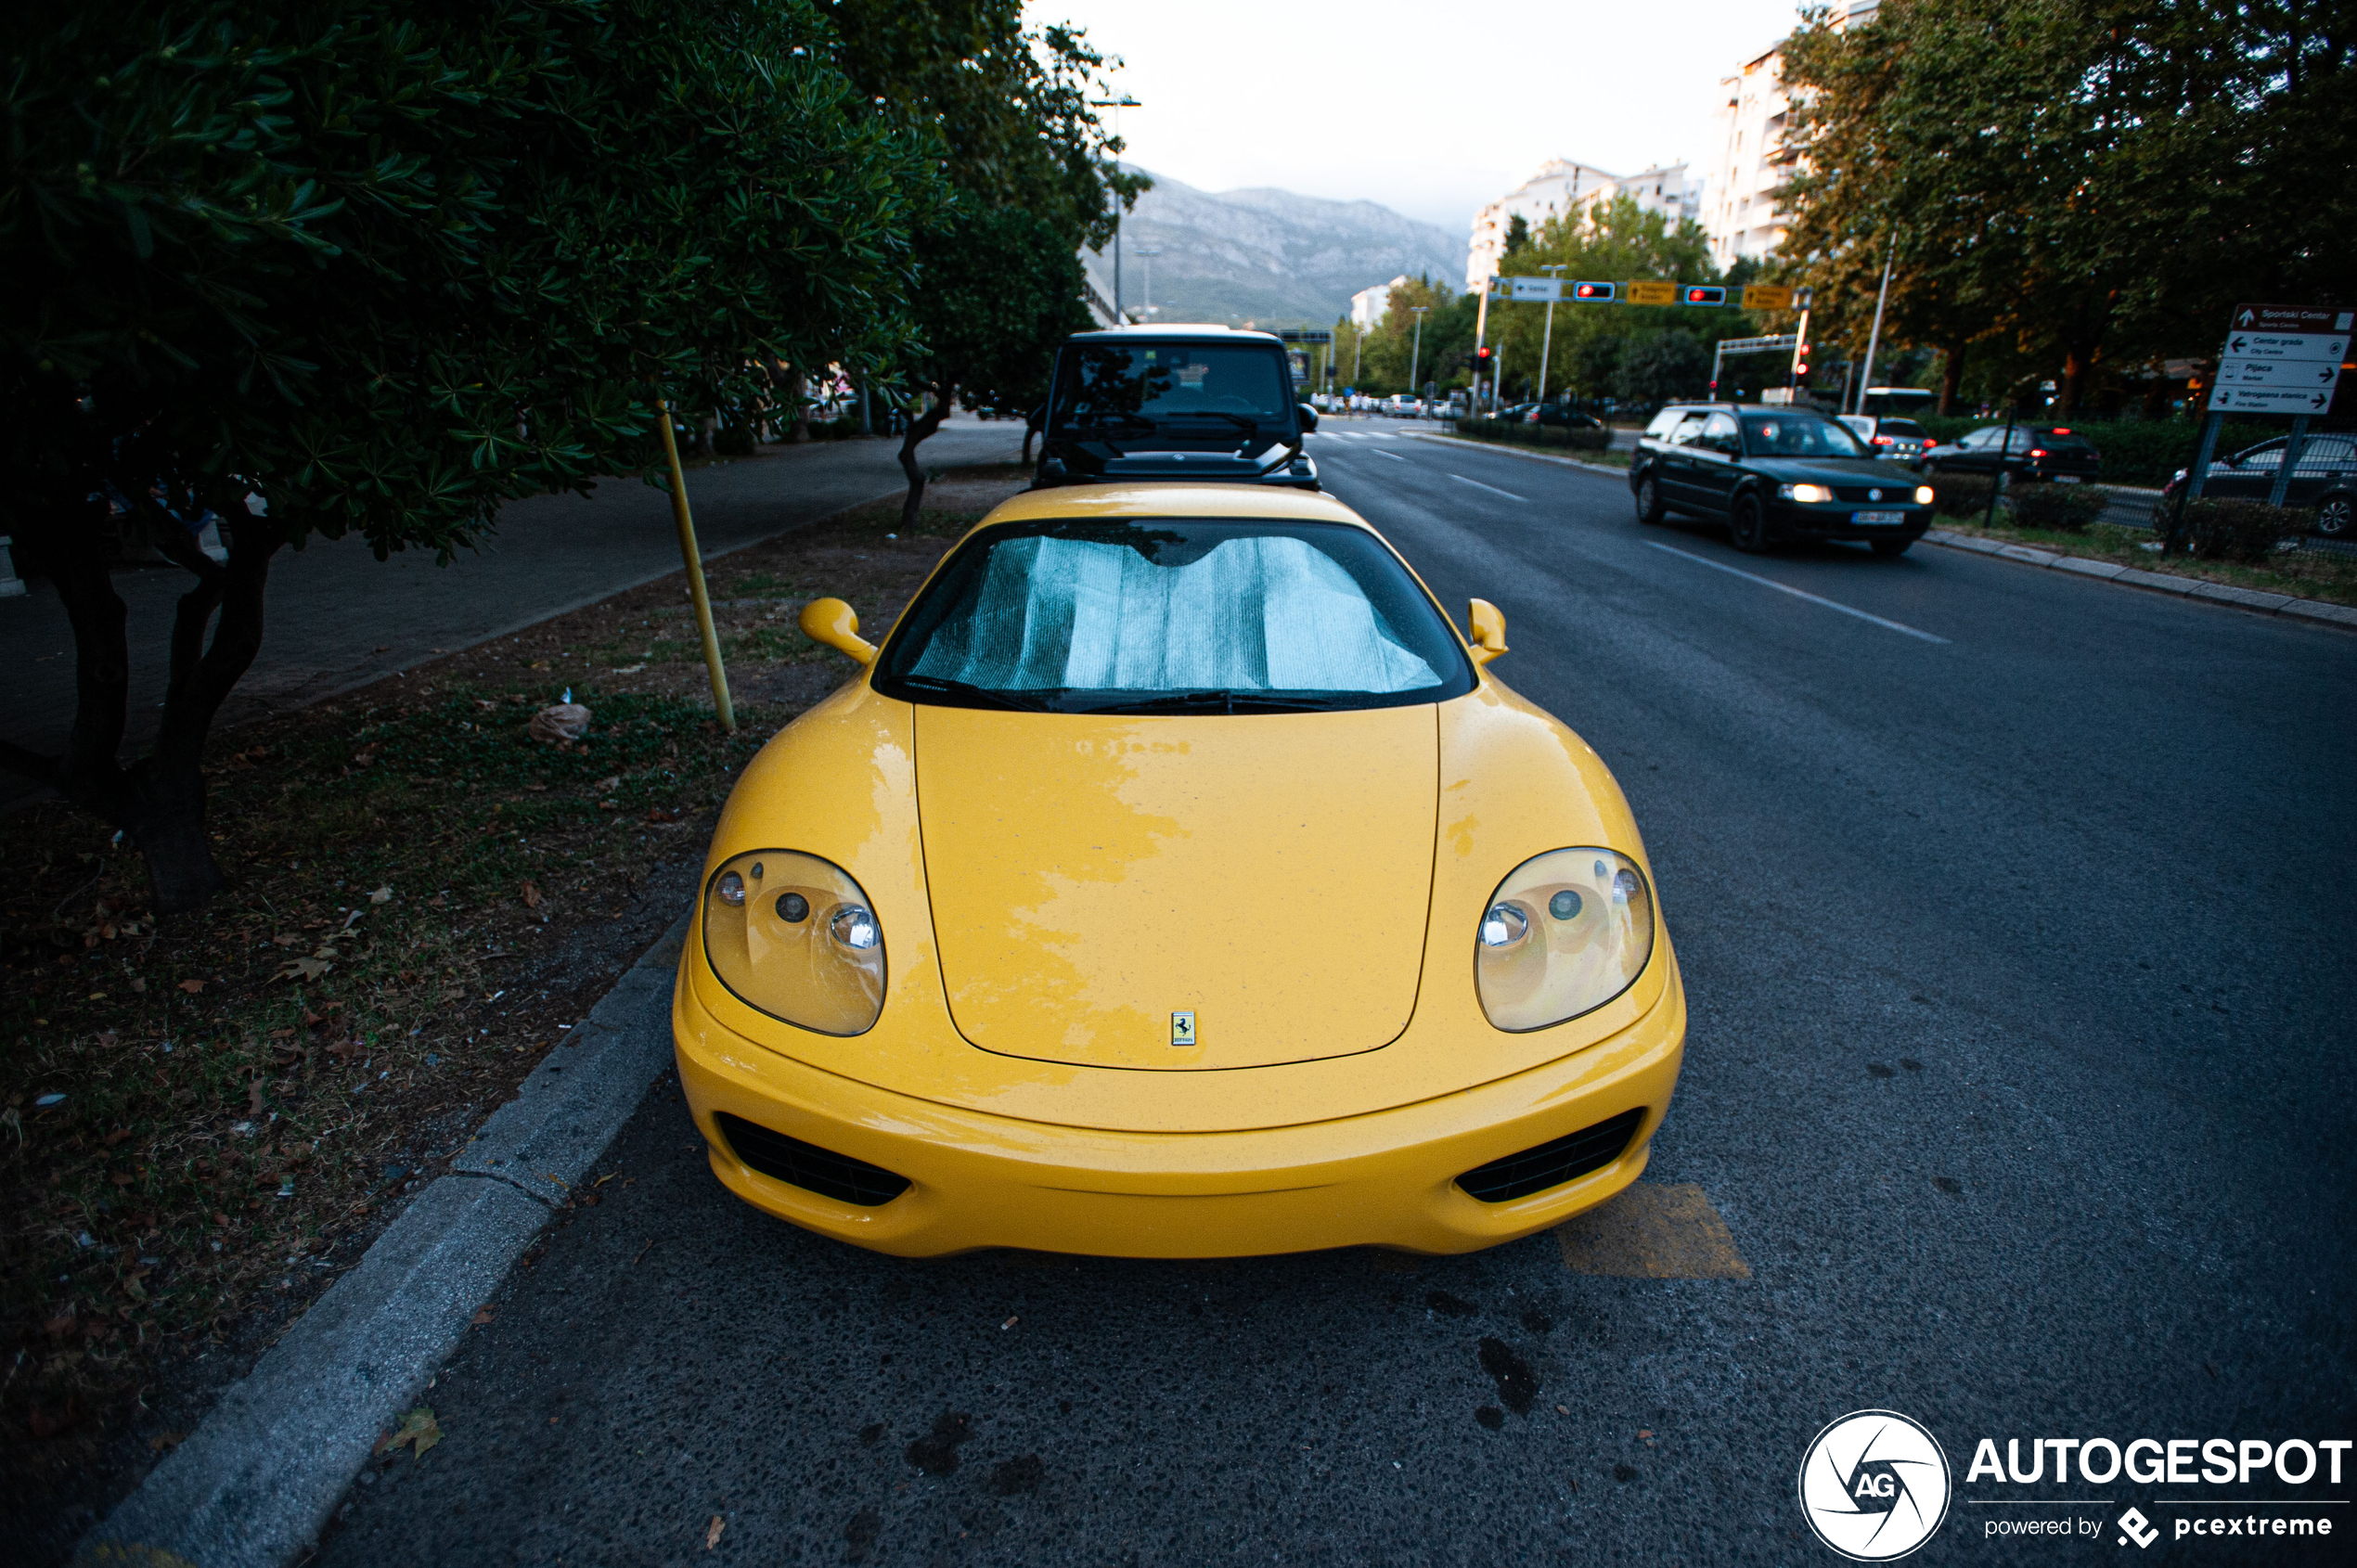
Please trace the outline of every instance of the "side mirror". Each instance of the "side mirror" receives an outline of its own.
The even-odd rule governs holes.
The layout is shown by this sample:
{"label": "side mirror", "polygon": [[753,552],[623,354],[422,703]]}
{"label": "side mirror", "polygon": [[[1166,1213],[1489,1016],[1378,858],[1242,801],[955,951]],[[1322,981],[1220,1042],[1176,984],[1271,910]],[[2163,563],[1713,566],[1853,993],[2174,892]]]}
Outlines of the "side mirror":
{"label": "side mirror", "polygon": [[1307,403],[1296,405],[1302,431],[1306,433],[1313,432],[1318,429],[1319,416],[1314,407]]}
{"label": "side mirror", "polygon": [[1044,431],[1047,412],[1047,405],[1043,403],[1030,411],[1026,418],[1027,428],[1035,432]]}
{"label": "side mirror", "polygon": [[1472,654],[1477,665],[1484,665],[1507,652],[1504,618],[1497,607],[1484,599],[1475,598],[1470,601],[1469,621],[1473,629]]}
{"label": "side mirror", "polygon": [[827,598],[813,601],[805,608],[798,618],[801,630],[813,640],[841,651],[862,665],[872,664],[879,649],[857,636],[858,619],[851,606],[840,598]]}

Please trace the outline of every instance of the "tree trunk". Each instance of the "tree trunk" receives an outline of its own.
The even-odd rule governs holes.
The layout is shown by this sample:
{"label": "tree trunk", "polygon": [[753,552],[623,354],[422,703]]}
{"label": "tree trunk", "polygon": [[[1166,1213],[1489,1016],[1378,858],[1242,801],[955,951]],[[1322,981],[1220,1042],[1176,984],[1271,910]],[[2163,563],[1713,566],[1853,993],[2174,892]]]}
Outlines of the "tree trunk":
{"label": "tree trunk", "polygon": [[909,484],[904,503],[900,525],[902,533],[914,533],[920,512],[926,482],[923,469],[916,459],[917,445],[936,432],[946,418],[957,394],[955,384],[945,384],[935,390],[937,394],[931,407],[909,418],[897,457]]}
{"label": "tree trunk", "polygon": [[805,374],[798,366],[790,372],[787,390],[791,404],[791,418],[786,439],[790,443],[804,443],[809,441],[809,412],[806,400],[807,383]]}
{"label": "tree trunk", "polygon": [[1951,414],[1960,389],[1964,362],[1966,344],[1960,340],[1942,349],[1942,372],[1938,411],[1943,417]]}
{"label": "tree trunk", "polygon": [[[197,573],[199,583],[180,600],[171,637],[171,668],[159,735],[150,754],[125,769],[119,759],[129,700],[126,608],[111,585],[103,521],[85,516],[37,530],[35,553],[60,592],[76,644],[77,713],[63,756],[50,758],[0,743],[0,764],[53,788],[73,804],[121,829],[139,849],[148,866],[153,906],[158,914],[182,913],[206,903],[225,883],[210,849],[201,757],[212,722],[260,649],[267,564],[283,538],[278,527],[253,518],[232,527],[228,567],[216,567],[174,523],[157,531],[164,553]],[[207,648],[204,633],[217,608],[221,619]]]}

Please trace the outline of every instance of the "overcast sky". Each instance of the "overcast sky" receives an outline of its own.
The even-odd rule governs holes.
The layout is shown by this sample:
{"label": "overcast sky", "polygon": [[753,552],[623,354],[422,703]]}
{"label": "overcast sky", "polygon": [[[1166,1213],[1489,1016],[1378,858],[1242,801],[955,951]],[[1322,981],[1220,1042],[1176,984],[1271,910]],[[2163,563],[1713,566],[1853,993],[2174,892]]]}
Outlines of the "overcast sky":
{"label": "overcast sky", "polygon": [[[1704,156],[1717,83],[1792,30],[1798,17],[1795,0],[1695,0],[1642,6],[1589,0],[1459,0],[1454,4],[1353,0],[1026,0],[1034,24],[1068,20],[1084,28],[1098,48],[1127,62],[1114,81],[1144,105],[1121,116],[1127,160],[1211,192],[1263,185],[1321,197],[1372,199],[1463,237],[1477,208],[1521,183],[1550,157],[1569,157],[1616,174]],[[1307,107],[1319,131],[1295,132]]]}

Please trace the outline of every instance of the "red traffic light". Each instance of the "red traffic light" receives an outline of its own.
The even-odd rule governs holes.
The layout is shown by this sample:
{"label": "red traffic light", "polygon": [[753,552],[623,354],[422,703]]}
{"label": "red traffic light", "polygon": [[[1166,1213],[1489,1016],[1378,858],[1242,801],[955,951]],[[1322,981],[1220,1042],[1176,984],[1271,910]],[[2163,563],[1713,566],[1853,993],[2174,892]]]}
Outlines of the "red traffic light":
{"label": "red traffic light", "polygon": [[1616,284],[1610,282],[1583,282],[1573,283],[1573,298],[1578,301],[1595,302],[1612,302],[1616,297]]}
{"label": "red traffic light", "polygon": [[1688,286],[1681,290],[1681,302],[1690,305],[1721,306],[1725,303],[1726,290],[1723,287],[1708,286]]}
{"label": "red traffic light", "polygon": [[1477,361],[1487,361],[1492,356],[1493,351],[1488,345],[1477,346],[1474,355]]}

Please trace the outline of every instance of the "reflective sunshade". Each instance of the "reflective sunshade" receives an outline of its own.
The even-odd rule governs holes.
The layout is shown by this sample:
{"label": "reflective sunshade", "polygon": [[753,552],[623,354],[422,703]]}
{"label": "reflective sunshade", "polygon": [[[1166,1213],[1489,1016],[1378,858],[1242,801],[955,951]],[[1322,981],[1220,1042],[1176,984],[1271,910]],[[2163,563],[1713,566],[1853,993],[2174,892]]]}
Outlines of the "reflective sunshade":
{"label": "reflective sunshade", "polygon": [[972,538],[929,588],[879,662],[876,689],[908,700],[1100,712],[1137,710],[1232,712],[1385,706],[1442,700],[1471,689],[1470,668],[1435,608],[1391,554],[1364,532],[1333,524],[1157,520],[1129,524],[1010,525]]}

